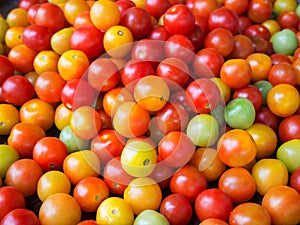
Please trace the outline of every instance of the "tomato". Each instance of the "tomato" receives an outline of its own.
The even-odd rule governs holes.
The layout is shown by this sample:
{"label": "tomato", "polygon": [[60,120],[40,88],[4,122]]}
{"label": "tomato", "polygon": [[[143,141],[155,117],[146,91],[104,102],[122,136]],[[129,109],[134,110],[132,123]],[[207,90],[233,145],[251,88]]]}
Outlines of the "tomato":
{"label": "tomato", "polygon": [[164,13],[171,5],[170,1],[168,0],[161,1],[155,0],[147,0],[145,4],[145,8],[149,13],[152,16],[156,18],[160,18]]}
{"label": "tomato", "polygon": [[215,218],[227,221],[233,208],[233,203],[230,197],[218,188],[210,188],[201,192],[197,197],[195,203],[195,209],[197,217],[202,221],[203,220],[210,218]]}
{"label": "tomato", "polygon": [[204,47],[207,48],[215,48],[221,53],[223,57],[226,57],[233,51],[234,47],[234,38],[232,33],[228,30],[224,28],[219,27],[214,29],[207,34],[204,41]]}
{"label": "tomato", "polygon": [[[262,80],[255,82],[253,85],[258,88],[262,95],[262,102],[261,106],[266,106],[267,104],[267,96],[269,92],[273,86],[269,81],[265,80]],[[256,110],[257,111],[260,109]]]}
{"label": "tomato", "polygon": [[63,172],[67,175],[71,182],[71,184],[75,185],[79,182],[84,178],[89,177],[95,177],[99,176],[100,172],[100,162],[96,154],[96,153],[93,152],[89,150],[82,150],[80,151],[74,152],[69,154],[65,159],[63,163]]}
{"label": "tomato", "polygon": [[[164,23],[164,25],[167,31],[172,34],[181,34],[186,35],[190,33],[193,29],[195,25],[195,21],[194,17],[192,13],[186,5],[182,4],[177,4],[172,6],[165,11],[163,19]],[[176,24],[176,26],[173,25]]]}
{"label": "tomato", "polygon": [[265,21],[271,17],[273,8],[272,9],[272,4],[270,1],[258,0],[252,0],[254,1],[250,1],[247,10],[247,15],[251,20],[252,22],[257,23],[261,23]]}
{"label": "tomato", "polygon": [[208,17],[208,26],[210,30],[213,30],[217,28],[224,28],[228,30],[234,34],[237,32],[239,22],[238,21],[238,17],[237,13],[233,10],[229,8],[225,7],[219,7],[210,13]]}
{"label": "tomato", "polygon": [[39,179],[43,173],[41,166],[35,161],[33,159],[25,158],[24,159],[20,159],[11,164],[7,171],[5,179],[5,183],[9,186],[13,186],[20,190],[25,197],[32,195],[36,192],[37,188],[37,184]]}
{"label": "tomato", "polygon": [[180,169],[175,172],[171,179],[170,184],[170,189],[172,193],[182,194],[183,195],[188,198],[190,202],[194,203],[199,193],[200,193],[206,189],[208,185],[207,180],[204,174],[201,172],[195,167],[191,165],[185,165]]}
{"label": "tomato", "polygon": [[[300,207],[300,196],[298,192],[294,189],[285,185],[281,185],[273,188],[268,191],[263,197],[262,202],[262,206],[267,210],[271,217],[272,224],[295,224],[299,223],[300,219],[299,213]],[[283,209],[285,213],[283,215]]]}
{"label": "tomato", "polygon": [[163,214],[168,220],[171,225],[187,225],[189,222],[192,216],[192,206],[188,199],[183,195],[181,194],[171,194],[164,198],[162,202],[159,210],[161,214]]}
{"label": "tomato", "polygon": [[129,101],[121,104],[116,110],[113,117],[113,125],[115,130],[123,136],[129,138],[138,137],[142,135],[147,132],[149,128],[150,118],[150,114],[149,112],[145,110],[136,103],[131,101]]}
{"label": "tomato", "polygon": [[0,104],[0,115],[1,120],[0,135],[9,135],[12,128],[20,121],[19,116],[19,112],[17,108],[11,104]]}
{"label": "tomato", "polygon": [[300,115],[292,115],[290,116],[285,118],[281,121],[279,125],[278,132],[279,137],[282,142],[286,142],[291,140],[294,139],[299,139],[298,133],[300,122]]}
{"label": "tomato", "polygon": [[295,10],[297,6],[297,2],[294,0],[276,0],[273,5],[274,11],[277,15],[284,11],[289,10],[295,11]]}
{"label": "tomato", "polygon": [[134,2],[130,0],[129,1],[127,0],[117,0],[116,3],[122,16],[123,14],[128,8],[136,6]]}
{"label": "tomato", "polygon": [[270,225],[271,223],[271,218],[268,212],[264,207],[257,203],[250,202],[246,202],[239,205],[234,208],[231,213],[229,219],[229,223],[232,224],[242,224],[240,223],[247,225]]}
{"label": "tomato", "polygon": [[180,59],[187,63],[191,62],[193,60],[194,56],[195,49],[194,45],[190,39],[186,36],[182,34],[172,34],[167,40],[164,44],[164,52],[166,57],[175,57]]}
{"label": "tomato", "polygon": [[130,204],[126,202],[123,198],[117,197],[109,197],[102,202],[98,208],[96,214],[96,221],[101,224],[113,225],[116,224],[132,225],[134,221],[134,215],[133,210],[130,205]]}
{"label": "tomato", "polygon": [[85,26],[75,29],[75,30],[72,34],[70,41],[72,50],[80,50],[85,53],[88,58],[90,59],[94,59],[100,56],[104,51],[103,42],[104,32],[100,31],[100,30],[93,26]]}
{"label": "tomato", "polygon": [[257,152],[257,147],[255,142],[251,135],[247,131],[240,129],[232,129],[223,134],[219,140],[217,144],[218,155],[221,161],[225,164],[232,167],[241,167],[246,165],[250,163],[255,159]]}
{"label": "tomato", "polygon": [[73,79],[68,81],[67,81],[63,87],[60,93],[60,98],[62,102],[65,106],[66,107],[71,110],[74,110],[82,106],[90,106],[94,103],[95,97],[95,91],[87,81],[83,79]]}
{"label": "tomato", "polygon": [[230,54],[229,57],[232,58],[240,58],[245,59],[251,54],[255,51],[253,42],[251,38],[245,35],[241,34],[237,34],[235,35],[234,36],[234,48]]}
{"label": "tomato", "polygon": [[218,183],[218,187],[223,191],[232,199],[234,203],[241,203],[249,201],[254,195],[256,191],[256,184],[254,179],[251,174],[247,169],[243,168],[235,167],[237,168],[231,168],[227,170],[221,175],[219,180]]}
{"label": "tomato", "polygon": [[62,103],[58,105],[55,110],[54,121],[56,128],[61,131],[65,126],[69,125],[69,124],[71,117],[72,111],[67,108],[63,103]]}
{"label": "tomato", "polygon": [[235,90],[233,94],[233,99],[238,98],[246,98],[251,101],[251,102],[253,105],[255,110],[257,110],[261,107],[263,99],[262,93],[261,92],[256,86],[252,85],[248,85],[246,86]]}
{"label": "tomato", "polygon": [[39,125],[42,129],[46,131],[50,129],[53,126],[54,122],[54,107],[49,103],[41,99],[37,98],[33,98],[24,103],[21,107],[19,111],[20,115],[20,121],[22,122],[33,123]]}
{"label": "tomato", "polygon": [[9,27],[18,26],[23,26],[25,27],[29,25],[29,22],[27,18],[27,10],[23,8],[19,7],[16,7],[9,11],[6,17],[7,25],[8,23]]}
{"label": "tomato", "polygon": [[[178,89],[176,88],[184,87],[187,83],[189,79],[189,69],[186,63],[182,60],[178,58],[172,57],[163,60],[159,63],[156,69],[156,75],[163,78],[167,78],[165,79],[164,79],[167,83],[170,89],[173,90]],[[170,80],[171,82],[168,81]]]}
{"label": "tomato", "polygon": [[140,177],[134,179],[129,183],[127,188],[124,191],[123,199],[131,206],[134,213],[136,215],[140,214],[143,211],[147,209],[158,210],[161,204],[162,198],[162,194],[161,190],[159,186],[152,178],[144,177]]}
{"label": "tomato", "polygon": [[119,70],[117,66],[112,60],[105,58],[98,58],[92,62],[88,69],[87,76],[88,81],[91,86],[98,91],[107,91],[115,87],[116,87],[120,80],[120,74]]}
{"label": "tomato", "polygon": [[0,85],[2,86],[3,83],[6,79],[14,74],[14,67],[13,63],[9,60],[7,56],[1,55],[0,58],[0,64],[1,68],[0,75]]}
{"label": "tomato", "polygon": [[0,224],[3,225],[8,225],[12,224],[17,225],[40,225],[40,223],[39,219],[36,214],[32,211],[27,209],[19,208],[21,209],[14,209],[8,213],[6,215],[1,221]]}
{"label": "tomato", "polygon": [[64,15],[66,20],[70,25],[74,25],[76,17],[82,12],[89,11],[90,9],[90,7],[86,1],[76,0],[70,0],[65,2],[63,10],[64,11]]}
{"label": "tomato", "polygon": [[[295,113],[299,106],[299,93],[297,89],[293,86],[289,84],[279,84],[275,86],[269,91],[267,98],[267,104],[272,113],[273,113],[278,116],[282,117],[286,117],[290,116]],[[294,99],[291,102],[290,99]]]}
{"label": "tomato", "polygon": [[205,220],[201,221],[199,225],[228,225],[228,223],[223,220],[215,218],[206,218],[208,219],[203,219]]}
{"label": "tomato", "polygon": [[36,51],[49,50],[51,46],[50,43],[52,32],[47,26],[43,25],[35,24],[31,24],[25,28],[22,34],[22,39],[24,44],[31,49],[32,49]]}
{"label": "tomato", "polygon": [[151,40],[166,41],[171,35],[166,29],[163,25],[156,25],[152,26],[152,29],[148,32],[147,37],[148,38]]}
{"label": "tomato", "polygon": [[35,24],[35,18],[38,8],[43,4],[41,3],[34,3],[30,5],[27,10],[27,18],[30,24]]}
{"label": "tomato", "polygon": [[[41,224],[48,225],[58,225],[63,223],[70,224],[76,224],[80,222],[81,218],[81,209],[79,205],[75,199],[71,195],[64,193],[57,193],[48,197],[41,205],[39,211],[39,217]],[[67,209],[68,213],[65,213]]]}
{"label": "tomato", "polygon": [[71,190],[71,184],[69,178],[63,172],[55,170],[50,171],[46,172],[39,178],[37,186],[37,195],[39,199],[43,202],[44,201],[50,196],[57,193],[64,193],[69,194]]}
{"label": "tomato", "polygon": [[298,16],[296,12],[291,10],[286,10],[288,11],[284,11],[279,14],[276,19],[277,20],[279,24],[282,29],[287,28],[297,28],[299,21],[299,20]]}
{"label": "tomato", "polygon": [[291,30],[287,28],[285,28],[274,34],[272,41],[272,46],[275,53],[281,53],[287,55],[293,55],[295,51],[298,47],[298,42],[297,35]]}
{"label": "tomato", "polygon": [[43,50],[45,51],[40,51],[36,56],[33,63],[34,70],[38,75],[44,72],[50,71],[54,72],[58,72],[57,65],[59,59],[59,55],[55,52],[51,50]]}
{"label": "tomato", "polygon": [[121,19],[121,14],[118,5],[114,2],[112,1],[106,0],[104,1],[96,2],[91,6],[90,10],[90,14],[91,20],[95,27],[101,30],[105,31],[112,26],[115,25],[119,24],[119,23]]}
{"label": "tomato", "polygon": [[93,26],[93,24],[90,18],[90,11],[88,10],[86,11],[80,12],[75,18],[73,26],[73,28],[77,29],[78,28],[84,26]]}
{"label": "tomato", "polygon": [[186,4],[190,9],[195,16],[198,15],[206,19],[207,19],[210,13],[219,7],[219,4],[217,0],[190,0],[186,1]]}
{"label": "tomato", "polygon": [[77,224],[78,225],[99,225],[99,223],[92,219],[86,219],[88,220],[84,220]]}
{"label": "tomato", "polygon": [[97,136],[96,136],[91,140],[91,144],[90,145],[91,151],[94,151],[97,155],[101,163],[104,165],[110,160],[115,157],[120,156],[122,152],[125,145],[125,138],[120,135],[112,129],[106,129],[100,131]]}
{"label": "tomato", "polygon": [[243,14],[247,10],[248,6],[248,0],[241,0],[243,1],[237,0],[224,0],[224,5],[225,7],[230,9],[234,11],[239,15]]}
{"label": "tomato", "polygon": [[58,54],[61,55],[66,51],[71,50],[71,45],[70,41],[72,34],[74,31],[75,30],[74,27],[66,27],[56,32],[52,35],[50,43],[53,50],[54,51]]}
{"label": "tomato", "polygon": [[168,133],[160,140],[160,141],[158,145],[158,153],[162,160],[168,165],[174,167],[179,167],[183,166],[189,161],[193,154],[195,149],[194,145],[190,138],[185,134],[183,132],[177,131],[172,131]]}
{"label": "tomato", "polygon": [[249,63],[246,59],[228,59],[222,66],[220,72],[220,77],[228,87],[233,88],[240,88],[244,86],[249,84],[251,80],[252,69]]}
{"label": "tomato", "polygon": [[125,11],[122,15],[121,19],[120,24],[126,27],[130,30],[132,34],[135,39],[140,39],[146,36],[147,34],[150,30],[152,25],[151,22],[151,16],[149,12],[146,9],[134,6],[135,7],[131,7]]}
{"label": "tomato", "polygon": [[295,171],[291,174],[289,182],[289,186],[293,188],[299,193],[300,193],[300,175],[299,177],[300,168],[295,169],[297,170],[293,170]]}
{"label": "tomato", "polygon": [[50,29],[52,33],[54,33],[64,28],[66,23],[66,21],[63,10],[57,5],[49,2],[50,3],[46,2],[41,5],[37,10],[35,18],[35,24],[39,25],[43,25]]}
{"label": "tomato", "polygon": [[15,187],[11,186],[2,186],[4,187],[0,187],[0,200],[1,204],[0,209],[0,222],[4,216],[8,213],[14,209],[19,208],[25,208],[25,198],[21,191]]}
{"label": "tomato", "polygon": [[255,163],[252,169],[251,173],[255,180],[257,188],[257,192],[262,195],[266,194],[267,191],[276,186],[281,185],[287,185],[288,181],[288,170],[284,163],[281,161],[277,159],[269,158],[263,158],[265,159],[261,159]]}
{"label": "tomato", "polygon": [[270,83],[274,86],[278,84],[286,83],[287,84],[295,85],[297,81],[297,74],[296,70],[292,64],[285,62],[280,62],[278,63],[273,65],[269,71],[268,74],[267,78]]}
{"label": "tomato", "polygon": [[249,37],[253,39],[251,40],[255,40],[255,38],[262,38],[269,42],[271,35],[269,31],[266,27],[261,24],[253,24],[251,25],[245,29],[244,34]]}
{"label": "tomato", "polygon": [[282,143],[277,150],[276,155],[277,159],[281,160],[286,166],[289,172],[292,173],[298,168],[300,167],[298,159],[298,147],[300,143],[298,139],[292,139],[292,140]]}
{"label": "tomato", "polygon": [[270,127],[275,131],[277,131],[279,118],[274,114],[271,111],[268,107],[263,106],[256,112],[255,123],[262,123]]}
{"label": "tomato", "polygon": [[96,212],[98,208],[101,203],[102,202],[109,197],[109,191],[108,187],[105,182],[101,179],[97,177],[87,177],[83,179],[74,187],[73,194],[74,198],[78,203],[81,208],[84,212]]}

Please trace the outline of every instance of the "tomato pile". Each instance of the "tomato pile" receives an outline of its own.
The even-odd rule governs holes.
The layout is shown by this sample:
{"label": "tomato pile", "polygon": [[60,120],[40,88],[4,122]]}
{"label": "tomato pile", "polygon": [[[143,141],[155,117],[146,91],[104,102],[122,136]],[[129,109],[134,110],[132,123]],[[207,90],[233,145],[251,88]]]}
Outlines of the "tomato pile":
{"label": "tomato pile", "polygon": [[[294,0],[67,0],[20,0],[17,6],[0,19],[0,225],[120,225],[140,225],[144,224],[177,225],[198,224],[229,225],[296,225],[300,222],[300,5]],[[33,209],[29,202],[34,199],[38,208]]]}

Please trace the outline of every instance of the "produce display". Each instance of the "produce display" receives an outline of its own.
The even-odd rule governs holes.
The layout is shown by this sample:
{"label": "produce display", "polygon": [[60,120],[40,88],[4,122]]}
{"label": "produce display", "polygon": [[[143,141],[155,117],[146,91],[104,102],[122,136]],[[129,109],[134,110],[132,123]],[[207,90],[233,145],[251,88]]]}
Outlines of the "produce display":
{"label": "produce display", "polygon": [[50,0],[18,0],[16,6],[0,15],[0,225],[251,225],[300,225],[300,6],[296,0]]}

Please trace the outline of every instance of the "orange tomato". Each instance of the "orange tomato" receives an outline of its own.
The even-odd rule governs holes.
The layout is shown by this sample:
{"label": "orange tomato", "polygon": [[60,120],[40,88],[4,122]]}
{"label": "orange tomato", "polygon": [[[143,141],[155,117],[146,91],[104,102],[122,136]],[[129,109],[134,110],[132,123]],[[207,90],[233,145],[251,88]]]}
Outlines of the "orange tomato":
{"label": "orange tomato", "polygon": [[109,28],[114,25],[120,24],[119,23],[121,18],[121,14],[119,9],[117,5],[114,1],[106,0],[100,0],[102,1],[97,1],[91,6],[90,13],[91,20],[95,27],[96,27],[100,30],[106,31]]}
{"label": "orange tomato", "polygon": [[23,44],[22,35],[22,34],[25,29],[25,27],[23,26],[13,26],[15,27],[11,27],[6,31],[5,36],[5,43],[8,48],[11,49],[16,46],[20,44]]}
{"label": "orange tomato", "polygon": [[0,125],[1,123],[0,130],[0,135],[9,135],[11,130],[20,120],[19,116],[19,112],[17,108],[11,104],[0,104]]}
{"label": "orange tomato", "polygon": [[63,10],[64,12],[65,17],[69,24],[74,25],[76,17],[82,12],[87,11],[89,11],[90,7],[86,1],[84,0],[69,0],[65,2]]}
{"label": "orange tomato", "polygon": [[58,61],[58,70],[62,78],[67,81],[78,78],[81,78],[89,67],[89,60],[85,53],[79,50],[68,50],[61,55]]}
{"label": "orange tomato", "polygon": [[125,189],[123,197],[125,201],[129,203],[135,215],[137,215],[141,212],[146,209],[150,209],[157,210],[159,207],[161,203],[162,199],[162,194],[161,190],[159,186],[153,179],[145,177],[139,177],[141,178],[136,178],[131,181],[126,189]]}
{"label": "orange tomato", "polygon": [[94,26],[91,20],[90,15],[90,11],[84,11],[80,13],[76,16],[73,26],[76,29],[83,26]]}
{"label": "orange tomato", "polygon": [[246,59],[249,63],[251,67],[252,71],[251,80],[254,82],[261,80],[266,80],[268,75],[268,73],[272,66],[272,62],[270,56],[266,55],[268,54],[260,53],[251,53]]}
{"label": "orange tomato", "polygon": [[33,123],[39,125],[44,131],[48,130],[53,126],[54,122],[54,107],[49,103],[43,100],[38,98],[34,98],[26,102],[21,106],[20,111],[20,121],[23,122]]}
{"label": "orange tomato", "polygon": [[21,26],[25,27],[29,25],[31,25],[30,24],[27,17],[27,10],[26,10],[22,8],[16,7],[18,8],[12,8],[14,9],[10,10],[6,17],[6,20],[8,24],[10,27],[17,26]]}
{"label": "orange tomato", "polygon": [[269,91],[269,92],[267,96],[267,104],[272,113],[278,116],[283,117],[287,117],[295,113],[299,107],[300,99],[298,90],[293,86],[289,84],[279,84],[275,86]]}
{"label": "orange tomato", "polygon": [[55,110],[54,121],[55,125],[57,129],[61,130],[66,126],[70,124],[70,122],[72,115],[72,111],[67,108],[63,103],[62,103],[58,105]]}
{"label": "orange tomato", "polygon": [[55,52],[51,50],[43,50],[45,51],[40,51],[36,56],[33,63],[34,70],[35,70],[37,74],[40,74],[44,72],[49,71],[58,72],[57,65],[59,59],[59,55]]}

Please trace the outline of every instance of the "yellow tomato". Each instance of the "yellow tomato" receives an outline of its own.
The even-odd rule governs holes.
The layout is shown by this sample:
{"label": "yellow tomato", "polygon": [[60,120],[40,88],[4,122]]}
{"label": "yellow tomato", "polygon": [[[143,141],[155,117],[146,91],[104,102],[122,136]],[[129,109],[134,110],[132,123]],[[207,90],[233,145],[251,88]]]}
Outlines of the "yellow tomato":
{"label": "yellow tomato", "polygon": [[26,10],[22,8],[16,7],[18,8],[13,8],[7,15],[6,20],[8,24],[10,27],[17,26],[23,26],[25,27],[31,24],[29,22],[28,19],[27,14],[27,10]]}
{"label": "yellow tomato", "polygon": [[59,59],[59,55],[53,51],[51,50],[43,50],[45,51],[40,51],[36,56],[33,63],[34,70],[35,70],[37,74],[40,74],[44,72],[50,71],[54,72],[58,72],[57,65]]}
{"label": "yellow tomato", "polygon": [[5,42],[8,48],[10,48],[10,49],[18,45],[23,43],[22,36],[22,34],[25,29],[25,27],[21,26],[13,26],[15,27],[10,27],[7,31],[5,35]]}
{"label": "yellow tomato", "polygon": [[19,122],[20,121],[18,109],[14,106],[10,104],[0,104],[0,135],[8,135],[10,132],[13,126]]}
{"label": "yellow tomato", "polygon": [[53,50],[54,51],[58,54],[61,55],[65,52],[69,50],[71,50],[71,46],[70,41],[72,35],[75,29],[73,28],[75,27],[66,27],[68,28],[64,28],[58,31],[52,35],[50,43]]}

